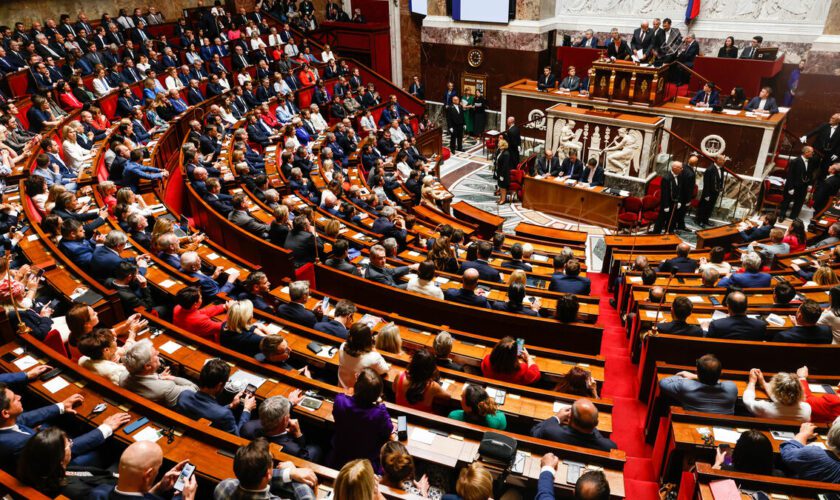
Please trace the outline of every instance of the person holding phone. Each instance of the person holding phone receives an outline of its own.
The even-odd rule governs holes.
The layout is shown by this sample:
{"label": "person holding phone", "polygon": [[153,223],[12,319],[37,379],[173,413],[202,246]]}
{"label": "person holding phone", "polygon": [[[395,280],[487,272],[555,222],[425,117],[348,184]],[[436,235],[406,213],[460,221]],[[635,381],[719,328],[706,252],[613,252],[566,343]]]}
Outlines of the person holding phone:
{"label": "person holding phone", "polygon": [[[89,498],[94,499],[123,498],[161,498],[157,495],[165,495],[173,489],[184,468],[190,461],[185,460],[177,464],[163,475],[159,481],[154,482],[163,463],[163,451],[157,443],[149,441],[139,441],[133,443],[126,448],[120,458],[119,467],[120,472],[116,485],[101,485],[92,491]],[[194,474],[187,479],[183,480],[184,487],[181,493],[181,500],[195,500],[197,490],[197,483]]]}
{"label": "person holding phone", "polygon": [[524,346],[519,353],[516,341],[511,337],[504,337],[482,361],[481,368],[483,376],[494,379],[524,385],[530,385],[535,383],[539,380],[541,375],[539,367],[530,356]]}
{"label": "person holding phone", "polygon": [[770,475],[784,478],[784,473],[774,467],[774,456],[773,447],[770,441],[762,432],[755,430],[747,430],[741,434],[733,449],[729,444],[720,444],[716,450],[716,459],[712,468],[751,474]]}
{"label": "person holding phone", "polygon": [[[205,363],[199,375],[198,391],[185,390],[178,398],[176,408],[180,413],[195,419],[203,418],[209,420],[213,427],[239,436],[243,426],[250,421],[251,413],[257,406],[254,394],[246,391],[239,391],[228,406],[221,405],[217,400],[218,395],[223,391],[230,374],[230,366],[220,359],[214,358]],[[241,404],[243,412],[237,417],[234,412]]]}
{"label": "person holding phone", "polygon": [[300,390],[294,390],[288,398],[281,396],[275,396],[265,399],[260,406],[259,415],[259,420],[253,421],[243,428],[243,437],[263,437],[270,443],[274,443],[280,445],[284,453],[312,462],[320,462],[323,453],[321,448],[317,445],[308,443],[301,428],[299,420],[291,417],[291,408],[299,403],[304,399]]}

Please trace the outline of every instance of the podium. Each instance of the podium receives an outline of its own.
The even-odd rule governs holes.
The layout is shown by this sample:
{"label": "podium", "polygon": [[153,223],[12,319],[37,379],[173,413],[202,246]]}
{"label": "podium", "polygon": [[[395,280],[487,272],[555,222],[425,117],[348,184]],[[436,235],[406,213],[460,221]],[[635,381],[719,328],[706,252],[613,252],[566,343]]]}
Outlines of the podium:
{"label": "podium", "polygon": [[665,99],[665,92],[666,78],[670,65],[665,65],[658,67],[637,64],[630,61],[611,61],[602,59],[593,62],[589,72],[589,95],[591,100],[639,105],[651,107],[660,105]]}

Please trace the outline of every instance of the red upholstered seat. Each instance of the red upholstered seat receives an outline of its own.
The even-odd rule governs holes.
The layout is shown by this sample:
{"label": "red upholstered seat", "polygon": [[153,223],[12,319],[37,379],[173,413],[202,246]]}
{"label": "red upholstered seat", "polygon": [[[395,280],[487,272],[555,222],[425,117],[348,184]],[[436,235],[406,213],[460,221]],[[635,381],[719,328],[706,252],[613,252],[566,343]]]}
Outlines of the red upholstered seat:
{"label": "red upholstered seat", "polygon": [[659,209],[662,195],[657,192],[658,195],[647,195],[642,200],[641,219],[639,225],[642,226],[649,226],[655,222],[659,215]]}
{"label": "red upholstered seat", "polygon": [[523,196],[522,196],[525,173],[522,169],[515,169],[510,172],[510,181],[508,189],[508,193],[514,195],[521,201]]}
{"label": "red upholstered seat", "polygon": [[648,184],[646,190],[645,195],[652,194],[659,190],[661,186],[662,178],[661,176],[657,176]]}
{"label": "red upholstered seat", "polygon": [[759,210],[765,210],[768,208],[778,207],[782,202],[783,198],[782,194],[774,191],[769,180],[764,180],[762,184],[759,208]]}
{"label": "red upholstered seat", "polygon": [[45,336],[44,343],[51,348],[62,355],[68,358],[71,357],[63,340],[59,331],[54,329]]}
{"label": "red upholstered seat", "polygon": [[624,200],[624,202],[618,217],[619,227],[633,228],[637,227],[641,216],[640,214],[642,206],[642,200],[637,197],[630,196]]}

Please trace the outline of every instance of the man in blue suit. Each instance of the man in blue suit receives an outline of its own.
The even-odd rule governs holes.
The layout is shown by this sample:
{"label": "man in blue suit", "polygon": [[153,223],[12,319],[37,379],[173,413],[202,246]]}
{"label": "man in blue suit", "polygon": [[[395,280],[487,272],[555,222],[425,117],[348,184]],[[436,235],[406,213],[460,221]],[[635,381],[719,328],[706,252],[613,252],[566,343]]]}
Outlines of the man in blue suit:
{"label": "man in blue suit", "polygon": [[398,217],[395,209],[390,206],[384,206],[380,212],[380,217],[375,220],[372,227],[372,231],[381,235],[383,240],[389,238],[393,238],[397,241],[400,251],[406,247],[406,238],[407,232],[404,221]]}
{"label": "man in blue suit", "polygon": [[[229,405],[222,406],[216,399],[219,393],[223,391],[230,374],[230,366],[220,359],[214,358],[205,363],[199,375],[198,384],[199,390],[195,392],[185,390],[179,399],[176,408],[181,413],[196,420],[200,418],[209,420],[212,426],[223,431],[239,436],[242,427],[250,421],[251,413],[256,407],[256,400],[254,394],[248,392],[240,391]],[[242,411],[238,419],[232,411],[242,404]]]}
{"label": "man in blue suit", "polygon": [[561,176],[567,176],[572,179],[578,180],[583,171],[583,163],[578,159],[578,155],[576,151],[572,150],[567,158],[564,159],[561,165]]}
{"label": "man in blue suit", "polygon": [[461,289],[455,288],[450,288],[444,291],[444,299],[450,301],[477,307],[492,309],[482,290],[476,293],[479,277],[479,271],[474,268],[464,270]]}
{"label": "man in blue suit", "polygon": [[[67,413],[75,413],[75,408],[84,403],[84,396],[77,393],[58,403],[25,412],[21,403],[21,397],[15,393],[4,383],[0,383],[0,466],[7,471],[13,468],[27,442],[36,434],[36,427],[54,420],[61,415]],[[72,459],[71,464],[83,466],[106,466],[97,452],[97,448],[119,428],[130,420],[130,415],[126,413],[117,413],[107,418],[99,427],[73,439],[71,446]]]}
{"label": "man in blue suit", "polygon": [[91,275],[98,280],[103,283],[109,278],[113,277],[113,273],[122,261],[127,261],[134,262],[138,266],[140,274],[145,276],[147,271],[147,256],[141,256],[136,259],[132,258],[122,258],[120,255],[124,249],[127,242],[127,238],[126,234],[118,230],[112,230],[106,236],[103,245],[99,245],[94,249],[91,261],[90,270]]}
{"label": "man in blue suit", "polygon": [[767,325],[764,321],[747,317],[746,313],[748,304],[746,295],[738,290],[729,294],[726,301],[729,317],[711,321],[706,337],[723,339],[761,341],[767,340]]}
{"label": "man in blue suit", "polygon": [[58,246],[59,250],[75,264],[84,270],[88,270],[91,262],[96,245],[93,241],[85,239],[85,231],[83,225],[80,221],[73,219],[68,219],[63,221],[61,228],[62,237]]}
{"label": "man in blue suit", "polygon": [[494,269],[489,263],[493,250],[493,246],[491,242],[487,241],[482,241],[478,243],[477,259],[474,261],[467,261],[463,262],[459,271],[461,274],[467,269],[477,269],[480,279],[484,281],[497,282],[502,282],[501,276],[498,270]]}
{"label": "man in blue suit", "polygon": [[334,314],[332,319],[326,317],[314,325],[314,329],[346,340],[348,334],[348,330],[354,322],[354,315],[356,311],[356,307],[354,303],[346,299],[342,299],[336,304]]}
{"label": "man in blue suit", "polygon": [[657,268],[657,272],[669,273],[675,271],[679,273],[694,273],[699,265],[697,260],[689,258],[689,254],[691,247],[685,243],[680,243],[676,249],[677,257],[663,261]]}
{"label": "man in blue suit", "polygon": [[817,344],[831,344],[833,339],[831,328],[827,325],[818,325],[817,323],[821,316],[822,311],[819,303],[810,299],[806,299],[800,306],[796,314],[796,326],[783,332],[778,332],[773,336],[772,341],[777,342],[787,342]]}
{"label": "man in blue suit", "polygon": [[158,254],[158,258],[175,269],[180,269],[181,264],[180,259],[180,248],[179,239],[175,233],[170,232],[161,235],[157,241],[157,246],[161,249]]}
{"label": "man in blue suit", "polygon": [[598,164],[597,158],[589,158],[580,175],[579,182],[590,184],[592,186],[604,186],[605,182],[605,174],[604,167]]}
{"label": "man in blue suit", "polygon": [[141,164],[143,157],[143,149],[135,149],[130,154],[130,159],[125,165],[122,176],[122,185],[128,187],[135,193],[139,191],[139,187],[140,179],[155,180],[167,177],[168,171],[154,167]]}
{"label": "man in blue suit", "polygon": [[771,95],[773,90],[769,87],[763,87],[760,91],[759,96],[752,98],[744,109],[747,111],[753,111],[757,110],[766,112],[772,115],[778,112],[778,107],[775,99]]}
{"label": "man in blue suit", "polygon": [[743,254],[741,260],[745,272],[738,273],[734,273],[720,280],[717,286],[724,288],[732,286],[736,286],[740,288],[765,288],[770,286],[771,282],[771,276],[767,273],[761,272],[762,258],[755,252],[751,251]]}
{"label": "man in blue suit", "polygon": [[[559,255],[555,255],[554,260],[554,268],[555,272],[552,275],[549,290],[564,293],[571,293],[577,295],[589,295],[591,286],[589,278],[580,277],[580,264],[578,260],[573,258],[568,260],[563,265],[564,259]],[[560,272],[561,265],[564,269],[564,272]]]}
{"label": "man in blue suit", "polygon": [[263,271],[257,271],[251,273],[242,283],[243,292],[236,296],[236,300],[250,300],[255,308],[266,312],[273,313],[275,306],[275,300],[270,297],[271,284]]}
{"label": "man in blue suit", "polygon": [[690,101],[690,104],[699,107],[714,107],[719,105],[719,92],[715,88],[714,83],[710,81],[705,83],[702,89],[698,91]]}
{"label": "man in blue suit", "polygon": [[282,318],[306,327],[311,328],[323,317],[323,310],[320,301],[312,311],[308,310],[305,305],[310,296],[309,285],[308,281],[294,281],[289,286],[289,294],[291,302],[280,305],[277,309],[277,315]]}
{"label": "man in blue suit", "polygon": [[215,268],[213,275],[209,276],[201,272],[201,262],[200,258],[196,252],[186,252],[181,255],[180,264],[180,270],[186,275],[197,279],[202,292],[202,296],[207,297],[213,297],[221,293],[230,293],[233,289],[240,272],[236,269],[230,269],[226,270],[227,278],[224,284],[221,285],[216,281],[224,270],[221,266]]}
{"label": "man in blue suit", "polygon": [[777,221],[776,213],[772,212],[763,216],[763,224],[759,227],[740,232],[739,234],[746,243],[768,238],[771,230],[774,228]]}
{"label": "man in blue suit", "polygon": [[[601,500],[610,498],[610,489],[608,480],[601,470],[586,472],[579,477],[575,485],[574,499]],[[549,452],[542,457],[541,462],[541,471],[538,479],[537,492],[533,500],[554,500],[554,484],[555,476],[559,462],[559,458],[554,454]]]}

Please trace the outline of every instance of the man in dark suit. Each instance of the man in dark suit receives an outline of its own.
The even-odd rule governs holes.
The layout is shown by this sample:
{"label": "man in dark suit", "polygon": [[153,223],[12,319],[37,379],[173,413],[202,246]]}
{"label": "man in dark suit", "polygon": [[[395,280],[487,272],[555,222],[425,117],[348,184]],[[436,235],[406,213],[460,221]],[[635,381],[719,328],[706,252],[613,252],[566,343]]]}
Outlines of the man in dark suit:
{"label": "man in dark suit", "polygon": [[675,222],[675,213],[680,207],[680,188],[678,180],[682,172],[683,166],[682,162],[676,161],[671,163],[670,173],[663,176],[661,184],[661,203],[658,216],[652,232],[659,235],[664,228],[666,233],[672,233]]}
{"label": "man in dark suit", "polygon": [[[807,145],[803,147],[801,155],[793,160],[789,163],[785,181],[783,200],[780,209],[779,218],[783,220],[787,218],[794,219],[798,218],[806,197],[810,181],[810,174],[809,165],[814,154],[814,148]],[[786,215],[789,206],[791,209],[789,216]]]}
{"label": "man in dark suit", "polygon": [[61,239],[58,246],[62,253],[83,270],[88,270],[96,245],[94,241],[85,239],[85,231],[81,222],[74,219],[68,219],[63,221],[61,228]]}
{"label": "man in dark suit", "polygon": [[126,261],[135,263],[139,268],[140,274],[146,276],[147,266],[147,257],[141,256],[136,259],[132,258],[122,258],[120,255],[125,248],[127,241],[127,236],[122,231],[116,230],[112,230],[105,237],[104,244],[96,247],[91,258],[90,274],[99,281],[103,283],[109,278],[112,277],[114,272],[121,262]]}
{"label": "man in dark suit", "polygon": [[699,337],[703,336],[702,328],[698,325],[687,324],[687,319],[690,317],[693,310],[693,304],[687,297],[681,296],[677,296],[674,300],[671,306],[671,311],[672,321],[657,323],[656,328],[659,333],[688,336]]}
{"label": "man in dark suit", "polygon": [[715,88],[715,84],[710,81],[705,83],[702,89],[698,91],[690,101],[690,104],[699,107],[714,107],[719,105],[719,92]]}
{"label": "man in dark suit", "polygon": [[232,196],[227,194],[221,193],[221,185],[219,179],[214,177],[215,178],[208,178],[205,183],[207,193],[204,199],[210,206],[212,209],[226,217],[233,211],[232,200]]}
{"label": "man in dark suit", "polygon": [[464,270],[461,288],[450,288],[444,291],[444,300],[451,301],[476,307],[491,308],[490,304],[484,295],[484,292],[480,290],[476,293],[479,277],[478,269],[472,268]]}
{"label": "man in dark suit", "polygon": [[829,166],[828,175],[823,182],[818,183],[813,198],[813,209],[815,215],[820,213],[828,204],[831,199],[837,194],[840,189],[840,166],[836,164]]}
{"label": "man in dark suit", "polygon": [[[174,480],[156,484],[146,478],[152,476],[156,478],[163,462],[163,452],[157,443],[150,441],[139,441],[133,443],[126,448],[120,457],[119,464],[120,473],[116,485],[109,482],[93,489],[88,497],[92,500],[160,500],[162,495],[168,497],[174,493],[178,499],[181,493],[173,490]],[[185,483],[183,497],[194,497],[197,487],[195,476],[191,476]],[[165,475],[171,478],[177,478],[185,465],[185,461],[166,471]]]}
{"label": "man in dark suit", "polygon": [[593,29],[588,29],[584,32],[584,36],[578,42],[573,45],[577,47],[590,48],[598,48],[598,39],[594,35]]}
{"label": "man in dark suit", "polygon": [[817,324],[820,318],[822,311],[819,303],[810,299],[806,299],[799,307],[796,314],[796,326],[783,332],[777,332],[772,339],[773,342],[784,342],[818,344],[831,344],[833,339],[832,332],[830,326]]}
{"label": "man in dark suit", "polygon": [[521,243],[514,243],[510,248],[510,255],[511,259],[503,261],[501,265],[502,267],[514,269],[520,269],[528,272],[532,271],[532,266],[522,260],[523,254],[523,247]]}
{"label": "man in dark suit", "polygon": [[561,165],[561,175],[576,180],[580,178],[580,176],[583,172],[583,163],[578,158],[577,151],[573,150],[569,152],[568,157],[564,159]]}
{"label": "man in dark suit", "polygon": [[348,335],[348,330],[354,322],[354,315],[356,311],[356,307],[354,303],[346,299],[342,299],[336,304],[333,316],[332,318],[325,317],[319,322],[314,325],[314,329],[337,337],[342,339],[346,339]]}
{"label": "man in dark suit", "polygon": [[550,149],[545,149],[544,155],[537,159],[535,166],[535,171],[530,174],[535,175],[548,175],[557,176],[561,171],[561,165],[559,159],[555,156],[555,152]]}
{"label": "man in dark suit", "polygon": [[[21,402],[21,397],[10,389],[5,383],[0,383],[0,466],[6,470],[13,470],[16,462],[27,443],[36,433],[36,428],[42,425],[59,419],[60,415],[71,412],[84,401],[83,395],[77,393],[56,404],[52,404],[25,412]],[[106,466],[97,450],[115,431],[130,420],[130,414],[120,412],[110,416],[97,428],[74,438],[70,444],[72,460],[71,464],[81,466]]]}
{"label": "man in dark suit", "polygon": [[292,228],[285,240],[284,247],[291,251],[295,268],[299,268],[308,263],[314,263],[318,257],[323,254],[323,242],[318,238],[315,230],[308,218],[304,215],[300,215],[294,218]]}
{"label": "man in dark suit", "polygon": [[[580,264],[578,260],[574,258],[564,261],[564,257],[558,254],[553,257],[554,272],[551,277],[551,281],[549,287],[549,291],[564,293],[571,293],[577,295],[588,295],[591,290],[591,284],[589,278],[580,277]],[[559,272],[562,266],[564,272]]]}
{"label": "man in dark suit", "polygon": [[519,164],[520,158],[521,135],[519,127],[515,124],[515,117],[509,116],[507,119],[507,129],[503,134],[508,143],[508,150],[510,157],[510,163],[511,169],[515,168]]}
{"label": "man in dark suit", "polygon": [[745,111],[757,111],[755,110],[766,112],[772,115],[778,112],[778,107],[775,99],[771,95],[773,90],[769,87],[763,87],[760,91],[759,96],[753,97],[745,107]]}
{"label": "man in dark suit", "polygon": [[698,266],[698,261],[695,260],[688,257],[691,247],[686,243],[680,243],[676,248],[677,257],[663,261],[657,268],[657,272],[669,273],[675,270],[679,273],[694,273]]}
{"label": "man in dark suit", "polygon": [[643,55],[647,55],[653,42],[653,31],[650,29],[647,21],[643,21],[640,26],[641,27],[634,30],[631,40],[630,47],[633,52],[642,51]]}
{"label": "man in dark suit", "polygon": [[[282,396],[274,396],[264,400],[260,406],[259,421],[250,423],[244,435],[253,434],[249,437],[262,437],[275,444],[280,445],[284,452],[299,458],[315,462],[319,462],[322,455],[320,447],[314,444],[308,444],[304,436],[297,419],[292,419],[290,415],[291,405],[290,400]],[[295,404],[303,397],[297,395]]]}
{"label": "man in dark suit", "polygon": [[680,194],[679,199],[680,205],[675,214],[675,228],[679,230],[686,230],[685,219],[690,203],[693,199],[696,187],[696,170],[699,159],[697,156],[691,156],[684,165],[678,181]]}
{"label": "man in dark suit", "polygon": [[557,82],[556,77],[552,72],[550,66],[546,66],[543,71],[543,74],[539,77],[537,85],[539,91],[546,91],[553,90],[557,86]]}
{"label": "man in dark suit", "polygon": [[715,157],[715,163],[707,168],[703,175],[703,189],[701,195],[700,202],[697,210],[696,221],[702,228],[709,224],[709,219],[719,196],[722,191],[725,173],[723,169],[726,159],[722,154]]}
{"label": "man in dark suit", "polygon": [[228,215],[228,220],[247,231],[262,238],[266,237],[270,229],[269,225],[261,222],[251,216],[246,205],[246,196],[241,193],[236,193],[231,200],[231,204],[234,210]]}
{"label": "man in dark suit", "polygon": [[767,340],[767,325],[764,321],[747,317],[746,313],[748,304],[746,295],[738,290],[728,295],[726,301],[729,317],[712,321],[709,325],[707,337],[736,340],[745,340],[762,341]]}
{"label": "man in dark suit", "polygon": [[531,430],[531,435],[536,438],[545,439],[561,443],[604,451],[609,451],[618,447],[614,442],[602,436],[598,430],[598,410],[590,400],[581,398],[575,401],[571,407],[562,408],[553,416],[535,425]]}
{"label": "man in dark suit", "polygon": [[289,294],[291,301],[277,307],[276,313],[279,317],[308,328],[312,328],[323,316],[323,310],[320,301],[311,312],[305,306],[310,296],[309,284],[308,281],[296,281],[289,284]]}
{"label": "man in dark suit", "polygon": [[436,362],[437,366],[457,371],[464,371],[464,366],[452,360],[450,357],[452,349],[453,341],[451,334],[445,331],[440,331],[435,337],[433,344],[433,351],[436,357]]}
{"label": "man in dark suit", "polygon": [[235,46],[234,52],[231,56],[231,65],[234,71],[239,71],[247,67],[251,64],[244,52],[241,46]]}
{"label": "man in dark suit", "polygon": [[[236,280],[239,276],[239,271],[235,269],[224,270],[221,266],[216,267],[211,275],[206,274],[202,271],[200,258],[196,252],[185,252],[181,255],[180,262],[180,269],[184,274],[197,280],[201,289],[202,296],[206,297],[209,299],[223,293],[228,294],[235,288]],[[224,278],[223,271],[226,276],[225,282],[220,284],[221,279]]]}
{"label": "man in dark suit", "polygon": [[397,215],[396,211],[393,207],[385,206],[380,212],[380,217],[375,220],[371,229],[374,232],[381,235],[383,240],[389,238],[394,238],[397,242],[400,249],[404,249],[406,245],[407,230],[405,228],[405,223],[403,219]]}
{"label": "man in dark suit", "polygon": [[372,247],[370,251],[369,264],[364,276],[366,279],[380,283],[384,285],[405,289],[407,284],[400,284],[397,280],[411,271],[415,271],[419,268],[419,264],[415,263],[408,266],[402,266],[394,268],[387,267],[386,258],[386,249],[381,245],[377,244]]}
{"label": "man in dark suit", "polygon": [[197,105],[204,101],[204,97],[199,87],[199,81],[195,79],[189,80],[188,95],[187,93],[188,103],[192,106]]}
{"label": "man in dark suit", "polygon": [[463,149],[463,136],[465,123],[464,118],[464,111],[460,104],[460,98],[456,95],[451,98],[452,105],[448,107],[446,111],[447,125],[450,135],[450,148],[453,154]]}
{"label": "man in dark suit", "polygon": [[826,176],[829,166],[835,162],[840,156],[840,134],[838,128],[840,125],[840,113],[835,113],[830,117],[829,122],[821,125],[800,138],[801,142],[806,143],[811,137],[816,137],[812,144],[816,152],[820,158],[818,172],[816,168],[810,173],[813,179],[821,180]]}
{"label": "man in dark suit", "polygon": [[763,41],[763,36],[754,36],[751,41],[749,46],[744,48],[739,57],[741,59],[755,59],[758,54],[757,50],[760,46]]}
{"label": "man in dark suit", "polygon": [[604,186],[605,182],[605,174],[604,167],[598,164],[598,160],[593,157],[588,159],[586,165],[581,172],[579,179],[580,182],[587,183],[593,186]]}
{"label": "man in dark suit", "polygon": [[500,272],[489,265],[489,259],[492,257],[493,247],[492,243],[488,241],[482,241],[478,243],[477,259],[474,261],[464,261],[461,266],[459,272],[462,273],[467,269],[476,269],[479,273],[480,279],[484,281],[497,282],[502,283]]}
{"label": "man in dark suit", "polygon": [[420,76],[414,76],[413,81],[409,87],[409,93],[417,98],[421,100],[425,100],[425,90],[423,85],[420,80]]}
{"label": "man in dark suit", "polygon": [[[256,407],[256,400],[253,393],[241,392],[235,396],[229,405],[221,405],[216,398],[223,391],[230,374],[230,366],[220,359],[216,358],[207,361],[200,372],[198,382],[199,391],[185,391],[180,395],[176,408],[178,412],[196,420],[201,418],[209,420],[212,427],[239,436],[243,426],[251,420],[251,413]],[[242,404],[242,411],[237,419],[233,411]]]}
{"label": "man in dark suit", "polygon": [[762,218],[762,225],[740,232],[739,234],[745,243],[764,239],[769,237],[770,231],[774,228],[777,221],[777,215],[772,212],[765,214]]}

